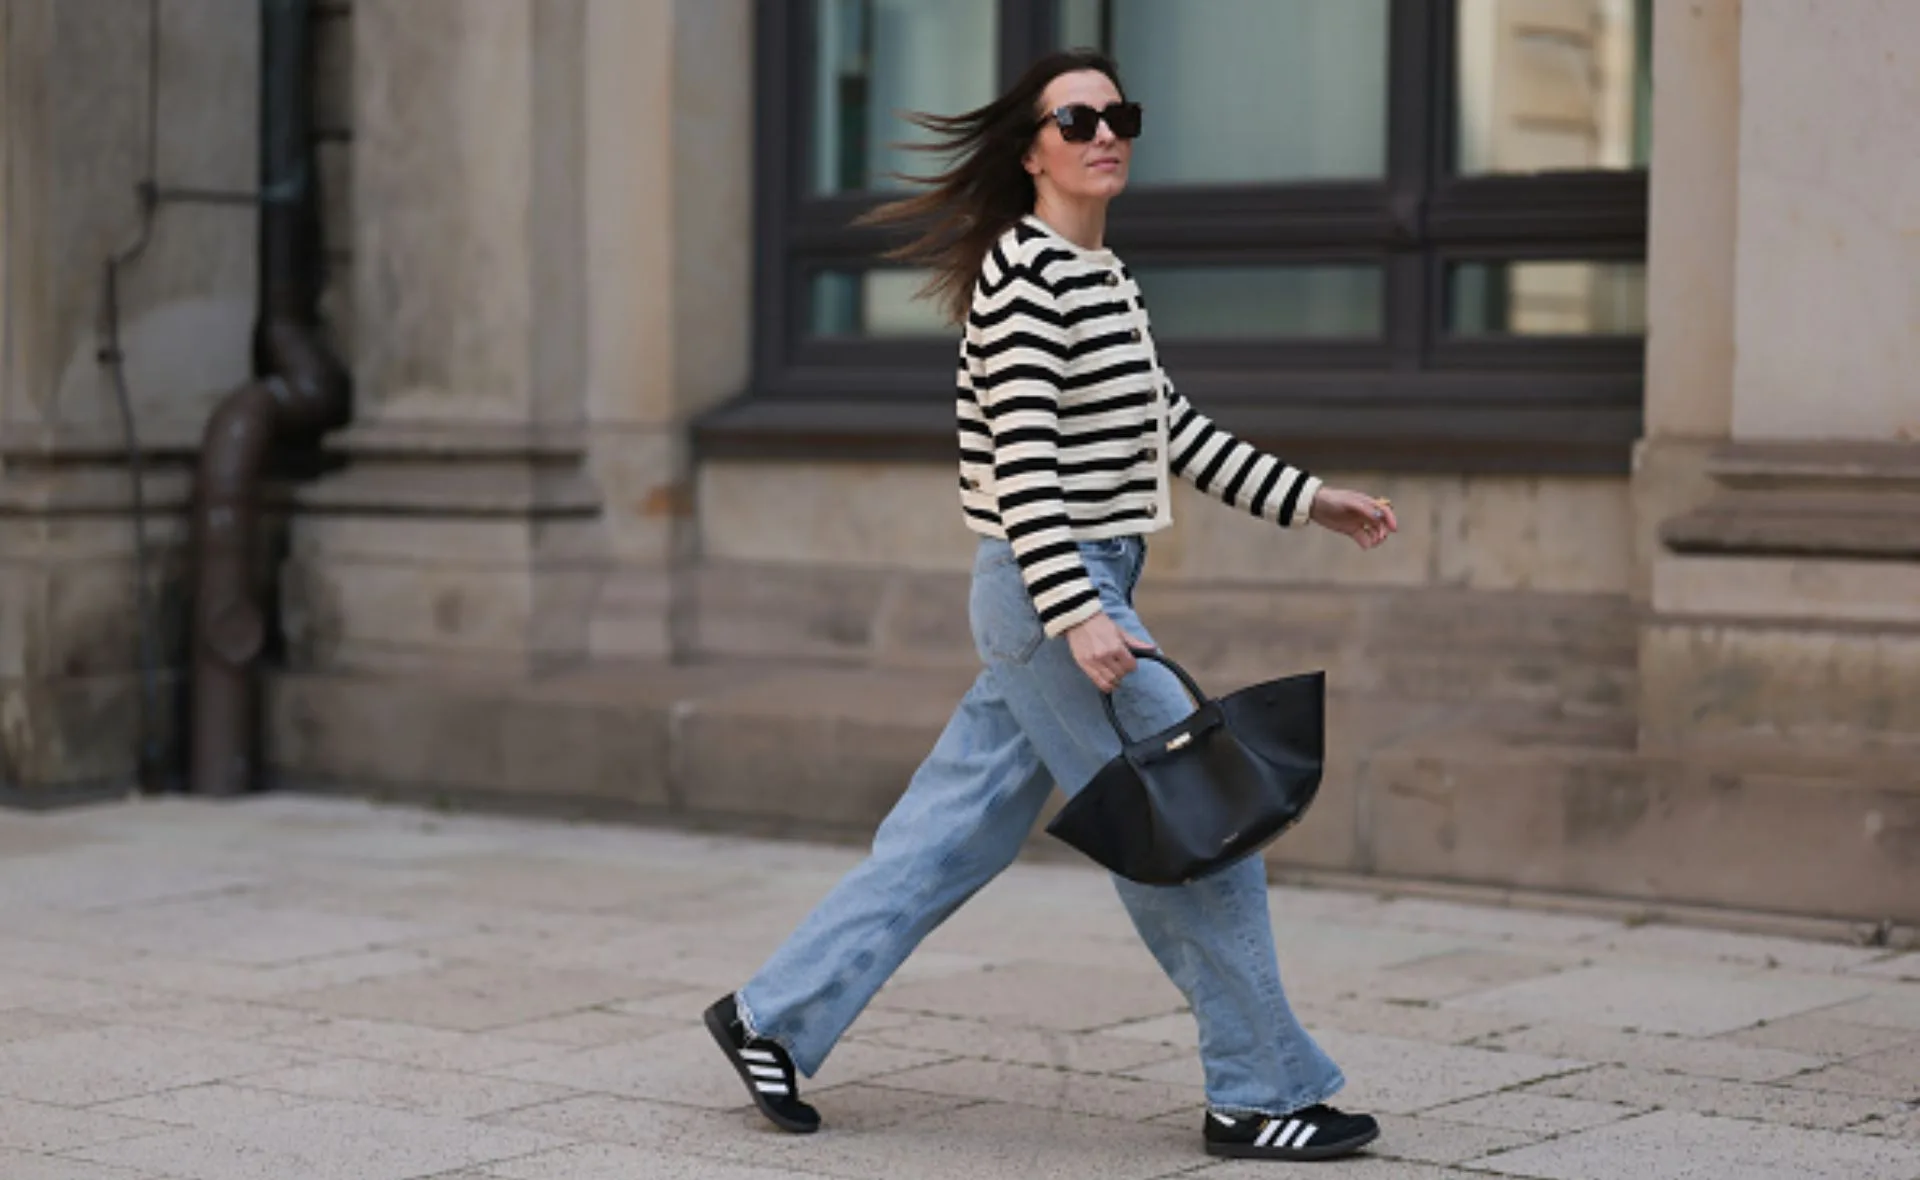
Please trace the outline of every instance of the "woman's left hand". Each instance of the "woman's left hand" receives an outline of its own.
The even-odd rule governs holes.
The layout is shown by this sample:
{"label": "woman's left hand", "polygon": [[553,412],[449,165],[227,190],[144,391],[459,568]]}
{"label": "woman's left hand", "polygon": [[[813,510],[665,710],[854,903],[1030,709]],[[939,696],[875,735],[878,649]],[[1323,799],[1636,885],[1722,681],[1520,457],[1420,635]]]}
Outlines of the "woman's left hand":
{"label": "woman's left hand", "polygon": [[1352,537],[1364,550],[1376,547],[1397,531],[1397,521],[1389,501],[1373,497],[1360,492],[1323,486],[1319,489],[1310,509],[1310,519],[1325,528]]}

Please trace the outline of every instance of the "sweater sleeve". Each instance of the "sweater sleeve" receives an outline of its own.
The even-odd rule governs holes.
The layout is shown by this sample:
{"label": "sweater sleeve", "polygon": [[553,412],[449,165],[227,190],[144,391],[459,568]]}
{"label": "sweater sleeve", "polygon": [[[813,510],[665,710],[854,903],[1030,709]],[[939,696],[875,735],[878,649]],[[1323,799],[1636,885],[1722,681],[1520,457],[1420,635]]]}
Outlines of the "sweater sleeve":
{"label": "sweater sleeve", "polygon": [[1055,293],[1026,260],[996,247],[985,262],[969,316],[969,347],[979,401],[991,434],[994,478],[1000,520],[1046,635],[1054,637],[1103,610],[1072,535],[1059,473],[1059,401],[1069,344],[1066,322]]}
{"label": "sweater sleeve", "polygon": [[1173,472],[1217,500],[1286,527],[1301,527],[1309,522],[1312,505],[1322,480],[1250,445],[1215,424],[1168,384],[1170,465]]}

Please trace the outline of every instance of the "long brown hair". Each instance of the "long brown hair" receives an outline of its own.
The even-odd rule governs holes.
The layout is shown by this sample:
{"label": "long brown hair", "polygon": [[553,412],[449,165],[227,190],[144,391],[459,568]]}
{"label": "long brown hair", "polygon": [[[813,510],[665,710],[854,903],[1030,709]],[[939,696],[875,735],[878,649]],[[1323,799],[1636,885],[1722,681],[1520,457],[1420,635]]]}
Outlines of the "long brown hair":
{"label": "long brown hair", "polygon": [[1035,205],[1035,186],[1022,161],[1038,132],[1040,101],[1050,83],[1059,75],[1086,70],[1103,72],[1124,95],[1116,63],[1092,49],[1054,52],[1034,63],[1011,88],[991,103],[956,116],[914,112],[906,116],[910,122],[933,133],[933,141],[901,146],[957,158],[946,170],[931,176],[898,176],[927,190],[880,206],[857,218],[855,224],[887,226],[927,222],[919,237],[886,252],[883,257],[929,268],[934,273],[917,295],[936,300],[953,321],[964,322],[981,266],[996,240]]}

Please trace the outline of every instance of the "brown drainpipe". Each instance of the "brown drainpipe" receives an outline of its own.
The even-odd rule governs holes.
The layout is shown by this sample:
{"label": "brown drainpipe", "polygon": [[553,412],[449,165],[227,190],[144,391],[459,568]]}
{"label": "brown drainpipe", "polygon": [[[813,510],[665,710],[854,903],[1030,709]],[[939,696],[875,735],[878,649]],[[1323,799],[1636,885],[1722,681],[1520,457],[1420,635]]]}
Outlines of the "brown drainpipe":
{"label": "brown drainpipe", "polygon": [[352,410],[347,375],[317,328],[319,225],[312,141],[311,96],[312,63],[311,0],[261,0],[261,211],[259,225],[260,307],[252,344],[256,378],[227,396],[211,415],[200,449],[193,516],[194,564],[190,789],[197,794],[231,797],[255,786],[258,737],[257,663],[267,634],[266,589],[256,577],[262,477],[270,449],[276,442],[309,441],[348,422]]}

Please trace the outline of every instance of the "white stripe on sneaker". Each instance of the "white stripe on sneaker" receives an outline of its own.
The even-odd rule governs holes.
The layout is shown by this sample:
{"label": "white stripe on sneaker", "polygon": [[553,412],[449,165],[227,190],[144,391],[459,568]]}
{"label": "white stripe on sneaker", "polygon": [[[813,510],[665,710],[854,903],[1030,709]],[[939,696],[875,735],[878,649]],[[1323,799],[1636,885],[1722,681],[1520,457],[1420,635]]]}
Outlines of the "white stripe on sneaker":
{"label": "white stripe on sneaker", "polygon": [[1308,1141],[1317,1131],[1317,1125],[1308,1123],[1291,1145],[1295,1150],[1304,1147]]}
{"label": "white stripe on sneaker", "polygon": [[779,1067],[754,1064],[750,1064],[748,1068],[756,1078],[764,1078],[785,1081],[785,1074]]}
{"label": "white stripe on sneaker", "polygon": [[1229,1127],[1237,1126],[1237,1120],[1221,1114],[1217,1112],[1209,1112],[1211,1117],[1223,1125]]}
{"label": "white stripe on sneaker", "polygon": [[756,1081],[755,1088],[760,1092],[779,1095],[783,1095],[788,1092],[788,1088],[783,1082]]}
{"label": "white stripe on sneaker", "polygon": [[765,1050],[748,1048],[739,1051],[742,1058],[752,1061],[777,1064],[777,1058],[769,1051]]}
{"label": "white stripe on sneaker", "polygon": [[1279,1135],[1274,1139],[1272,1146],[1279,1148],[1285,1148],[1289,1146],[1289,1141],[1302,1124],[1297,1120],[1289,1120]]}
{"label": "white stripe on sneaker", "polygon": [[1264,1125],[1262,1130],[1255,1142],[1255,1146],[1261,1148],[1267,1147],[1282,1124],[1275,1120],[1269,1119]]}

